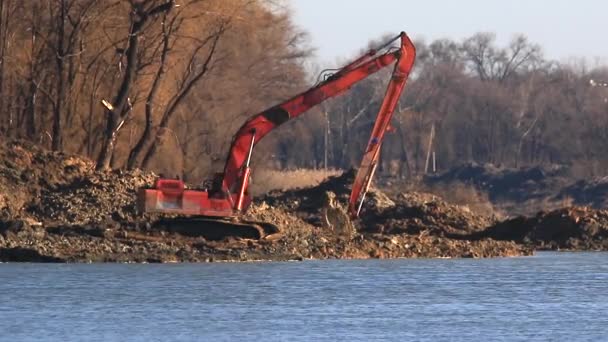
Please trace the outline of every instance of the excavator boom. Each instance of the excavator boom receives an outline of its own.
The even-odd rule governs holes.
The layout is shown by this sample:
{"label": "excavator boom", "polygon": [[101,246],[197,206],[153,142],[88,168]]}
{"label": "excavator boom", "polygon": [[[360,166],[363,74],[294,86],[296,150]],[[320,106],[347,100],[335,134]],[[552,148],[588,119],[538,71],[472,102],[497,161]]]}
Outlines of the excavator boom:
{"label": "excavator boom", "polygon": [[[143,212],[153,212],[222,217],[236,216],[247,208],[251,202],[247,189],[251,170],[249,165],[254,146],[271,131],[289,120],[297,117],[327,99],[337,96],[362,80],[391,64],[396,62],[389,85],[353,187],[353,191],[349,208],[353,217],[357,215],[374,172],[378,159],[381,142],[415,59],[415,48],[408,36],[404,32],[380,47],[369,52],[338,70],[308,90],[253,116],[244,123],[234,136],[221,179],[211,189],[191,190],[187,189],[181,180],[159,179],[153,188],[141,190],[138,196],[138,207]],[[397,39],[401,44],[396,48],[391,46]]]}

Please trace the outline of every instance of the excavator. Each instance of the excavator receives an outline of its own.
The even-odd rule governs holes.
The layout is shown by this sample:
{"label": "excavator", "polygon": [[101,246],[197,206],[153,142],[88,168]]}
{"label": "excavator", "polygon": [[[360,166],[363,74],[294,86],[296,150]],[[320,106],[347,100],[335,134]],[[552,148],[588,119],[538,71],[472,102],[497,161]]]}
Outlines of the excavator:
{"label": "excavator", "polygon": [[371,135],[353,183],[348,206],[349,215],[353,218],[358,217],[378,164],[382,142],[385,134],[390,128],[390,122],[415,60],[416,52],[414,45],[405,32],[401,33],[339,69],[326,70],[317,84],[305,91],[287,100],[251,117],[242,125],[233,138],[223,172],[217,175],[208,187],[200,189],[188,189],[183,181],[176,179],[158,178],[153,187],[140,189],[137,199],[137,206],[140,212],[151,213],[176,214],[182,216],[180,225],[189,224],[195,229],[210,223],[222,235],[221,230],[236,229],[241,231],[253,228],[253,233],[238,235],[255,238],[264,238],[278,233],[279,229],[271,224],[238,220],[251,204],[252,199],[248,191],[251,173],[250,165],[254,146],[267,134],[286,122],[299,116],[327,99],[338,96],[369,76],[394,63],[392,74],[372,130]]}

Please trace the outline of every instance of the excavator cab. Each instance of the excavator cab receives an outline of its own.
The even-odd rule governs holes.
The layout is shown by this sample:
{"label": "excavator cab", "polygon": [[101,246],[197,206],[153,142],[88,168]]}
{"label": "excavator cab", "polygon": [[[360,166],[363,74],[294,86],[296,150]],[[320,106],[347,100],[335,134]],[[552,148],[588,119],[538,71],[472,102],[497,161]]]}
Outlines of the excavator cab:
{"label": "excavator cab", "polygon": [[158,178],[153,188],[147,189],[140,189],[138,195],[138,210],[143,213],[157,213],[187,215],[202,216],[227,217],[235,215],[233,208],[223,197],[214,196],[214,192],[202,189],[188,189],[182,180],[174,179],[166,179]]}

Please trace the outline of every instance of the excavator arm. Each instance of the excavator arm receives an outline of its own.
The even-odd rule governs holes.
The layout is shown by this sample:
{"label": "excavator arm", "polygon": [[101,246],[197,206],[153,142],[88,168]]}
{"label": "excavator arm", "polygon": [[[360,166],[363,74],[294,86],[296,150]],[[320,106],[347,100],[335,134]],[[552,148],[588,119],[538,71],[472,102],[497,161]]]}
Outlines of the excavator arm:
{"label": "excavator arm", "polygon": [[349,212],[351,216],[356,217],[359,215],[365,196],[369,188],[379,160],[381,145],[385,134],[389,127],[394,111],[414,63],[415,59],[415,48],[409,41],[409,44],[402,44],[401,49],[400,57],[394,68],[391,79],[388,85],[387,90],[378,114],[369,140],[364,155],[353,184],[349,200]]}
{"label": "excavator arm", "polygon": [[[351,214],[356,216],[372,178],[378,158],[381,142],[415,59],[415,48],[408,36],[403,32],[377,49],[373,49],[361,57],[350,63],[308,90],[266,110],[250,118],[242,125],[233,138],[222,176],[221,182],[216,182],[216,187],[207,191],[185,189],[183,182],[176,180],[161,179],[156,182],[155,188],[140,191],[138,207],[145,212],[161,212],[210,216],[233,216],[246,209],[252,200],[247,193],[250,171],[249,165],[254,146],[271,131],[289,120],[297,117],[325,100],[339,95],[357,83],[396,61],[396,65],[383,102],[358,174],[351,195]],[[392,43],[400,39],[400,47],[391,49]]]}

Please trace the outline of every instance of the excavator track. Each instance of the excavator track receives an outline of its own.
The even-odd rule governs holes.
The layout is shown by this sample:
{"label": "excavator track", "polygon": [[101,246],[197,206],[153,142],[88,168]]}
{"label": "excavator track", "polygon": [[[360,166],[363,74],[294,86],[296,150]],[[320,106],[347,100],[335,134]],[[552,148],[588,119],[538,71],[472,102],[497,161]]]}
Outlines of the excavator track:
{"label": "excavator track", "polygon": [[165,231],[191,237],[202,237],[207,240],[218,241],[230,238],[234,238],[260,240],[273,241],[279,239],[282,235],[279,228],[275,225],[267,222],[261,222],[224,218],[200,217],[179,217],[175,218],[164,218],[154,223],[153,228],[157,230]]}

